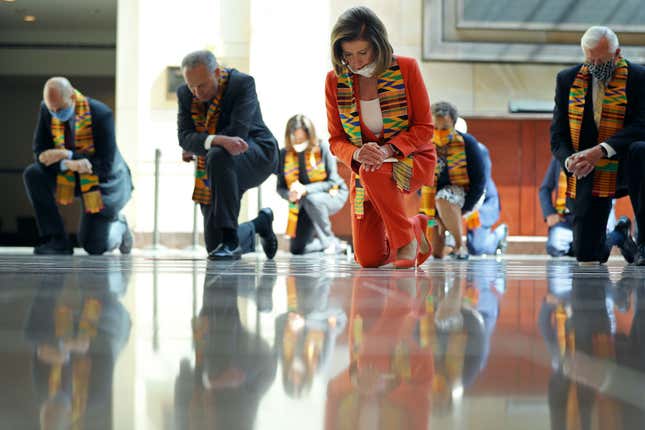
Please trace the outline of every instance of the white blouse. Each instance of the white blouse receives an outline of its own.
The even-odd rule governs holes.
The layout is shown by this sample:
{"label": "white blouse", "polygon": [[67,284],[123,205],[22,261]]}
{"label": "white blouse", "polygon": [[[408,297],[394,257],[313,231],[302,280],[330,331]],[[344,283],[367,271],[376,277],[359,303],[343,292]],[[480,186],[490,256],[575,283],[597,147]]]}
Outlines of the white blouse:
{"label": "white blouse", "polygon": [[380,106],[380,100],[377,98],[372,100],[360,100],[361,118],[364,123],[368,128],[371,131],[375,134],[377,138],[380,137],[384,127],[382,113]]}

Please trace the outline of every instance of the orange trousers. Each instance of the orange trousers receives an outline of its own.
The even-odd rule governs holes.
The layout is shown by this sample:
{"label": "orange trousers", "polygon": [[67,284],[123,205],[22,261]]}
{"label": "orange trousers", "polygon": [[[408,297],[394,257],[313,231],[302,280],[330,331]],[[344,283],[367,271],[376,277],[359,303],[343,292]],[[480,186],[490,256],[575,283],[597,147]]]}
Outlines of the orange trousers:
{"label": "orange trousers", "polygon": [[[352,228],[353,244],[356,262],[363,267],[378,267],[392,262],[396,257],[396,251],[401,247],[409,243],[415,237],[412,220],[406,216],[404,200],[405,193],[399,190],[392,176],[392,169],[393,163],[383,163],[380,169],[374,172],[366,172],[362,166],[359,172],[362,184],[365,190],[364,215],[362,219],[357,219],[354,214],[355,182],[353,173],[350,188],[350,199],[352,211]],[[410,189],[410,193],[418,191],[422,185],[432,184],[434,178],[434,172],[436,161],[435,151],[428,151],[415,154]]]}

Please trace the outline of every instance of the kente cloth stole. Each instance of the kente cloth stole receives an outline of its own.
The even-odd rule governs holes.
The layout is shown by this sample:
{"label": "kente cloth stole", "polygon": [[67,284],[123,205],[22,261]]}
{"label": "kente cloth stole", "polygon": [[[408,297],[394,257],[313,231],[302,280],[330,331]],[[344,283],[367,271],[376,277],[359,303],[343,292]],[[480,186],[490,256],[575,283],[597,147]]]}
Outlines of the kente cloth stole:
{"label": "kente cloth stole", "polygon": [[[310,150],[305,152],[306,173],[309,179],[310,183],[323,181],[327,179],[327,172],[322,161],[322,150],[317,146]],[[290,189],[291,185],[299,179],[299,159],[298,154],[294,151],[287,151],[285,155],[284,170],[285,181],[288,189]],[[289,209],[287,230],[286,234],[292,238],[296,237],[296,232],[298,217],[300,206],[298,202],[289,202]]]}
{"label": "kente cloth stole", "polygon": [[[383,118],[383,126],[382,141],[387,142],[401,131],[405,131],[409,129],[408,113],[405,84],[398,63],[395,59],[391,66],[380,75],[378,79],[377,90]],[[353,89],[353,75],[346,67],[344,73],[338,77],[337,90],[337,100],[340,119],[346,134],[351,143],[360,148],[363,144],[357,101]],[[410,192],[410,183],[413,171],[413,155],[399,159],[393,166],[393,179],[400,191]],[[362,219],[364,215],[364,209],[365,191],[358,175],[355,175],[354,216],[358,219]]]}
{"label": "kente cloth stole", "polygon": [[[626,88],[628,75],[628,68],[626,60],[621,57],[617,62],[614,74],[606,88],[602,104],[602,111],[598,133],[598,143],[605,142],[623,128],[627,102]],[[571,139],[574,151],[578,152],[580,148],[580,137],[585,105],[585,98],[592,78],[587,66],[583,65],[578,72],[569,93],[568,115]],[[615,195],[618,161],[602,158],[596,164],[593,173],[592,195],[596,197],[611,197]],[[575,199],[577,179],[571,175],[568,179],[567,195]]]}
{"label": "kente cloth stole", "polygon": [[[440,137],[436,131],[431,141],[435,144],[438,156],[443,155],[447,162],[450,184],[462,186],[467,190],[469,186],[469,179],[467,171],[465,144],[463,137],[458,132],[454,131],[444,137]],[[436,186],[439,177],[441,165],[438,162],[435,169],[434,182],[432,186],[422,186],[421,191],[421,199],[419,212],[428,216],[428,232],[436,225],[436,210],[435,206]],[[478,213],[471,221],[472,229],[481,226]]]}
{"label": "kente cloth stole", "polygon": [[[98,213],[104,208],[99,185],[99,179],[97,174],[78,174],[68,169],[58,174],[56,184],[56,202],[61,205],[70,205],[74,200],[77,176],[80,180],[80,188],[85,212],[92,214]],[[76,96],[75,105],[75,152],[90,157],[94,155],[95,151],[92,129],[92,120],[88,99],[75,89]],[[64,123],[53,116],[51,122],[51,131],[55,149],[65,149],[65,130]]]}
{"label": "kente cloth stole", "polygon": [[562,169],[559,175],[557,188],[556,190],[556,194],[555,209],[557,213],[563,215],[568,213],[568,210],[566,206],[567,186],[568,179],[565,173]]}
{"label": "kente cloth stole", "polygon": [[481,221],[480,217],[479,210],[473,210],[465,219],[467,230],[474,230],[481,227]]}
{"label": "kente cloth stole", "polygon": [[[54,324],[55,336],[62,341],[76,337],[87,339],[91,344],[98,332],[99,321],[102,314],[102,305],[100,301],[94,298],[84,300],[76,336],[74,332],[74,311],[68,303],[59,303],[54,310]],[[88,354],[77,355],[70,357],[72,370],[72,429],[81,430],[84,426],[83,421],[87,405],[89,383],[92,361]],[[51,366],[48,384],[50,397],[59,392],[62,386],[62,363]]]}
{"label": "kente cloth stole", "polygon": [[[195,130],[200,133],[216,134],[217,126],[221,111],[220,109],[222,97],[228,82],[229,71],[221,67],[218,82],[218,88],[216,96],[212,99],[207,111],[203,103],[193,96],[191,107],[191,117],[195,126]],[[211,205],[211,198],[210,183],[206,169],[206,156],[197,156],[195,175],[195,183],[192,198],[194,202],[207,205]]]}

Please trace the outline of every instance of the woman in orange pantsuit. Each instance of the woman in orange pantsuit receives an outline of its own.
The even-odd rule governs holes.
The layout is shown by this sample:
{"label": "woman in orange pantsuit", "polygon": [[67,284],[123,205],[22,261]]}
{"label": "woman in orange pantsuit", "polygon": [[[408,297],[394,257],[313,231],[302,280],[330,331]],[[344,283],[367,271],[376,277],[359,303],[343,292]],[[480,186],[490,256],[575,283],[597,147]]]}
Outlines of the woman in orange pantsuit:
{"label": "woman in orange pantsuit", "polygon": [[331,37],[332,62],[334,69],[328,73],[326,80],[326,101],[331,152],[352,171],[350,193],[353,241],[356,260],[362,267],[377,267],[393,262],[396,268],[406,268],[421,264],[429,256],[431,249],[424,232],[428,219],[423,215],[407,218],[404,208],[404,195],[413,192],[434,180],[436,153],[431,141],[433,130],[429,99],[419,67],[414,59],[393,55],[384,25],[372,11],[365,7],[355,7],[344,12],[335,24]]}

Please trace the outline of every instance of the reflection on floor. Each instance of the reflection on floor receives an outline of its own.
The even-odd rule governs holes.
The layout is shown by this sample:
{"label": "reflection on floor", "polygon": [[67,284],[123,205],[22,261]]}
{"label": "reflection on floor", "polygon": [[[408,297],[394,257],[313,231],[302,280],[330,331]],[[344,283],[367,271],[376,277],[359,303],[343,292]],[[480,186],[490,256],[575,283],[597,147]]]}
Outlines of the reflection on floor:
{"label": "reflection on floor", "polygon": [[645,418],[645,270],[614,261],[603,267],[578,267],[573,261],[511,256],[501,259],[428,261],[421,270],[362,269],[345,259],[323,256],[292,257],[280,254],[274,262],[254,255],[234,263],[212,263],[183,254],[89,257],[38,257],[0,252],[0,367],[2,428],[171,429],[524,429],[641,429]]}

